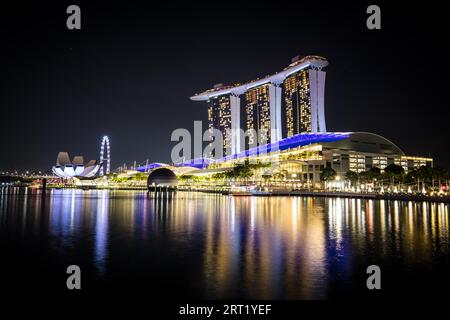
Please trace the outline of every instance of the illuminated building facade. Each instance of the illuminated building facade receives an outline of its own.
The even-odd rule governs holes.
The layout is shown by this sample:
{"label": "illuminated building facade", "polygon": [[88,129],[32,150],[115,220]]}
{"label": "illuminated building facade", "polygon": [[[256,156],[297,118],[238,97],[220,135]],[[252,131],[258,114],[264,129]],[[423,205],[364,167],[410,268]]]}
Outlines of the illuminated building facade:
{"label": "illuminated building facade", "polygon": [[193,171],[188,174],[212,174],[219,170],[233,167],[238,163],[248,160],[255,162],[270,163],[270,168],[265,172],[261,172],[260,176],[272,176],[286,184],[299,184],[310,187],[320,187],[320,176],[325,168],[331,168],[336,172],[338,177],[344,177],[347,172],[352,171],[356,173],[367,171],[374,167],[379,168],[382,173],[385,167],[391,164],[401,165],[406,173],[423,166],[433,167],[433,158],[406,156],[402,150],[392,142],[385,138],[376,134],[363,132],[327,132],[325,133],[306,133],[298,134],[264,146],[259,146],[217,159],[209,163],[201,162],[196,163],[195,159],[180,165],[185,166],[197,167],[200,171]]}
{"label": "illuminated building facade", "polygon": [[[270,133],[271,127],[269,94],[269,86],[266,84],[248,90],[245,94],[245,99],[246,103],[245,108],[245,114],[246,118],[245,129],[249,131],[248,145],[252,146],[256,146],[256,144],[266,144],[271,141],[271,137]],[[254,136],[256,132],[257,136]]]}
{"label": "illuminated building facade", "polygon": [[284,95],[284,118],[283,137],[290,137],[300,133],[315,132],[326,132],[326,127],[324,109],[324,97],[325,77],[326,73],[318,68],[313,67],[308,69],[293,73],[286,77],[283,83]]}
{"label": "illuminated building facade", "polygon": [[[324,104],[325,72],[321,70],[329,64],[325,58],[317,56],[308,56],[301,59],[295,57],[289,66],[277,73],[269,76],[242,84],[237,84],[228,86],[218,85],[211,89],[191,97],[195,101],[207,101],[208,107],[208,121],[210,129],[214,128],[220,130],[223,135],[225,155],[234,154],[257,145],[263,145],[269,143],[275,143],[285,138],[301,133],[307,133],[326,132]],[[242,141],[239,130],[247,131],[247,141]],[[231,129],[229,134],[225,133],[227,128]],[[241,109],[241,99],[244,105]]]}
{"label": "illuminated building facade", "polygon": [[307,71],[301,71],[290,76],[285,79],[284,84],[285,120],[285,125],[283,134],[286,138],[304,132],[312,132],[311,101],[309,86],[309,79]]}
{"label": "illuminated building facade", "polygon": [[99,170],[102,164],[98,164],[96,160],[92,160],[85,164],[83,156],[75,156],[71,162],[68,152],[59,152],[57,157],[56,164],[52,169],[53,174],[61,178],[75,178],[73,177],[82,178],[90,178],[94,177]]}
{"label": "illuminated building facade", "polygon": [[[227,155],[227,150],[231,150],[231,134],[229,133],[232,128],[231,125],[231,98],[229,94],[223,95],[212,97],[207,101],[208,107],[208,126],[210,134],[212,135],[212,130],[216,129],[223,133],[223,155]],[[217,156],[213,154],[209,157],[214,157]]]}
{"label": "illuminated building facade", "polygon": [[101,176],[110,174],[110,164],[111,160],[110,151],[110,140],[108,136],[103,136],[100,149],[100,160],[99,164],[96,160],[91,160],[85,164],[83,156],[75,156],[71,162],[68,152],[59,152],[55,166],[52,167],[53,174],[62,178],[93,178],[98,172],[100,177]]}

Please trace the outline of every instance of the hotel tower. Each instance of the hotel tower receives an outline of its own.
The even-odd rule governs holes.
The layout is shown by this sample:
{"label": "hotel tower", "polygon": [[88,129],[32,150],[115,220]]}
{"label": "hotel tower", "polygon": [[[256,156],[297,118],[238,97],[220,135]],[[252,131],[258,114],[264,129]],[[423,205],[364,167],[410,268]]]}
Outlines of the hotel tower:
{"label": "hotel tower", "polygon": [[[278,73],[242,84],[230,85],[216,85],[211,89],[192,96],[190,100],[199,101],[206,101],[208,108],[208,126],[210,130],[217,129],[223,134],[223,155],[231,155],[253,146],[277,142],[285,138],[301,133],[307,133],[326,132],[324,105],[325,72],[323,68],[329,64],[325,58],[317,56],[307,56],[303,58],[296,57],[288,67]],[[246,141],[242,140],[239,134],[239,128],[248,132]]]}

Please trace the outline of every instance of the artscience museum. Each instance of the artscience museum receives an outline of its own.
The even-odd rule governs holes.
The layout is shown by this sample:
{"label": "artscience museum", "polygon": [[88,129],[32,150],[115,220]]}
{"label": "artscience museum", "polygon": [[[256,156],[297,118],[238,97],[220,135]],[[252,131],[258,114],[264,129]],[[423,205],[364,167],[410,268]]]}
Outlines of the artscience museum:
{"label": "artscience museum", "polygon": [[99,170],[102,164],[98,164],[96,160],[90,160],[88,163],[84,164],[84,160],[83,156],[75,156],[71,162],[67,152],[59,152],[57,158],[56,165],[52,167],[52,172],[57,176],[63,178],[91,178],[95,176]]}

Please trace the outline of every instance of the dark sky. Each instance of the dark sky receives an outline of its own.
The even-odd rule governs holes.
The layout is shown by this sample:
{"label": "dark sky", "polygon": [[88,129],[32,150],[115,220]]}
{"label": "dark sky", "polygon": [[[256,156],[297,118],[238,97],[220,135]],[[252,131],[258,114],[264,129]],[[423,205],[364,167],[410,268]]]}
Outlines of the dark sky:
{"label": "dark sky", "polygon": [[[448,82],[449,67],[448,28],[445,8],[431,2],[416,4],[409,2],[399,3],[394,7],[383,2],[323,1],[259,2],[210,1],[208,5],[186,0],[180,4],[172,1],[109,2],[71,0],[52,3],[37,0],[31,4],[20,2],[14,8],[2,3],[1,20],[0,170],[48,169],[54,164],[58,151],[67,151],[72,155],[81,154],[88,158],[98,158],[100,139],[105,133],[111,138],[112,168],[134,161],[170,161],[170,133],[177,128],[193,129],[193,120],[206,120],[206,104],[188,100],[190,96],[220,82],[229,83],[249,80],[278,71],[290,63],[292,56],[314,54],[325,56],[328,60],[325,100],[328,131],[367,131],[381,134],[396,143],[409,155],[433,156],[438,164],[450,166]],[[82,9],[82,31],[69,31],[66,27],[66,7],[77,3]],[[366,27],[366,7],[374,3],[380,5],[382,14],[382,30],[369,31]]]}

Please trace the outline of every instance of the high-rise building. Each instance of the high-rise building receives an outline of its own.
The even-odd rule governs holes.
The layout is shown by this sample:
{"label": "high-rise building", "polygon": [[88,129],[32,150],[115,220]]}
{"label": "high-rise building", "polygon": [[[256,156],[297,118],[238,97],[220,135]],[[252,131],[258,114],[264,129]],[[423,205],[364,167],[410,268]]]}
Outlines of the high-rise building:
{"label": "high-rise building", "polygon": [[[208,107],[208,126],[211,136],[213,129],[217,129],[223,133],[223,146],[224,156],[226,154],[226,150],[231,150],[231,135],[225,133],[230,132],[231,128],[231,111],[230,94],[225,94],[227,95],[223,95],[212,97],[207,101]],[[215,157],[216,155],[213,154],[209,156]]]}
{"label": "high-rise building", "polygon": [[290,137],[296,134],[304,132],[312,132],[311,103],[308,72],[305,70],[293,74],[286,78],[284,82],[284,120],[285,124],[283,132],[283,137]]}
{"label": "high-rise building", "polygon": [[[258,144],[276,143],[284,137],[289,137],[301,133],[326,132],[324,104],[325,72],[321,69],[328,65],[327,59],[318,56],[308,56],[301,59],[294,58],[291,64],[282,71],[264,78],[242,84],[227,86],[220,85],[190,98],[195,101],[207,101],[209,128],[219,129],[223,135],[223,141],[224,155],[237,154],[243,145],[245,149]],[[250,130],[247,134],[248,140],[246,144],[241,138],[237,129]],[[241,97],[244,103],[241,110]]]}
{"label": "high-rise building", "polygon": [[[255,145],[255,143],[265,141],[267,144],[270,140],[270,131],[271,127],[270,118],[269,91],[268,85],[266,84],[248,90],[245,94],[245,102],[246,100],[245,111],[246,121],[245,130],[249,130],[249,145]],[[256,137],[254,133],[258,134]]]}
{"label": "high-rise building", "polygon": [[[311,68],[306,68],[296,72],[288,73],[283,83],[284,95],[284,118],[283,137],[289,137],[300,133],[311,132],[326,132],[325,116],[324,111],[324,98],[325,72],[311,64]],[[298,59],[294,58],[290,67],[298,65]]]}
{"label": "high-rise building", "polygon": [[270,142],[276,142],[282,139],[281,108],[280,109],[281,98],[281,87],[277,86],[272,83],[265,83],[249,88],[245,93],[245,105],[244,110],[245,116],[245,124],[241,127],[247,131],[248,140],[245,146],[246,148],[266,144]]}

